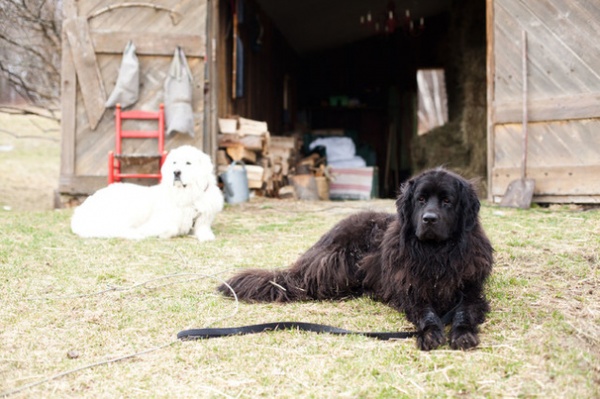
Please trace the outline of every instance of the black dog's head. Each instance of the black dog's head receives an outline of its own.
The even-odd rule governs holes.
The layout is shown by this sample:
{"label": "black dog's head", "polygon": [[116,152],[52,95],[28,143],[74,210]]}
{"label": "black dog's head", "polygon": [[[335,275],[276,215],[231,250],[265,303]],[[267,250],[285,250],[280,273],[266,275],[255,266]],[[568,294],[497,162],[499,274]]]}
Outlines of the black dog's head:
{"label": "black dog's head", "polygon": [[405,183],[402,187],[396,205],[406,235],[415,235],[420,241],[443,242],[472,230],[478,222],[478,215],[480,204],[475,190],[472,184],[458,175],[442,168],[438,168],[424,172]]}

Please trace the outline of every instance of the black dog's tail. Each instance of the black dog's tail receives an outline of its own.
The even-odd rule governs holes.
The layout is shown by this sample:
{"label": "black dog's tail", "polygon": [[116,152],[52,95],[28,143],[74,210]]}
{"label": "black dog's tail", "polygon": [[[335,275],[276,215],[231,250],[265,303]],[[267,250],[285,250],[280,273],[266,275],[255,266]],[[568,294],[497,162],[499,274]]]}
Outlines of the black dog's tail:
{"label": "black dog's tail", "polygon": [[354,254],[344,248],[324,249],[319,243],[311,248],[289,268],[273,270],[253,269],[240,272],[219,287],[219,291],[228,296],[233,296],[233,290],[239,300],[251,302],[282,302],[315,300],[341,299],[360,295],[362,291],[362,278],[359,274],[353,259]]}
{"label": "black dog's tail", "polygon": [[309,299],[305,290],[296,282],[291,280],[289,270],[272,270],[253,269],[251,270],[246,270],[236,275],[223,284],[217,289],[225,295],[233,297],[233,291],[239,300],[251,302],[286,302],[304,300]]}
{"label": "black dog's tail", "polygon": [[293,264],[289,268],[270,271],[262,269],[244,270],[219,287],[219,291],[228,296],[233,296],[232,291],[236,293],[238,299],[251,302],[283,302],[313,300],[334,300],[362,295],[364,276],[357,263],[371,251],[377,248],[388,225],[395,218],[390,214],[373,212],[363,212],[349,217],[341,221],[324,235]]}

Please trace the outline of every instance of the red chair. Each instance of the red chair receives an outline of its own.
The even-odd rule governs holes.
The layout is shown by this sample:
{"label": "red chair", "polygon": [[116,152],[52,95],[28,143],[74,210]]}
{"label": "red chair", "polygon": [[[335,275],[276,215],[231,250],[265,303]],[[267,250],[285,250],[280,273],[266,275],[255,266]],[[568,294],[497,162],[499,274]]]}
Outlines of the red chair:
{"label": "red chair", "polygon": [[[108,158],[108,183],[119,182],[125,178],[151,178],[161,180],[160,170],[165,160],[167,154],[164,149],[165,133],[164,105],[160,103],[159,112],[137,110],[127,111],[121,111],[121,105],[117,103],[115,113],[116,132],[115,151],[109,151]],[[159,162],[159,173],[121,173],[122,160],[134,158],[143,159],[156,158]],[[158,151],[156,154],[122,154],[122,141],[125,139],[157,139]],[[122,125],[124,120],[156,120],[158,125],[156,130],[123,130]]]}

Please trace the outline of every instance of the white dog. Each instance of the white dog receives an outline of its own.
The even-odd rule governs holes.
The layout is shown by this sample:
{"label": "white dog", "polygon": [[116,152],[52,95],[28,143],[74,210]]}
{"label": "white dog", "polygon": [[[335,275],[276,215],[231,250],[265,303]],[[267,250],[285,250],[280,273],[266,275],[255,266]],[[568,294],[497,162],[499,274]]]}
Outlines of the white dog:
{"label": "white dog", "polygon": [[161,169],[162,179],[160,184],[150,187],[127,183],[114,183],[96,192],[75,209],[71,223],[71,228],[74,233],[83,237],[118,237],[130,239],[140,239],[148,237],[157,237],[166,238],[193,233],[200,242],[216,239],[210,227],[216,215],[222,210],[224,201],[215,176],[213,165],[209,156],[193,146],[186,145],[170,151]]}

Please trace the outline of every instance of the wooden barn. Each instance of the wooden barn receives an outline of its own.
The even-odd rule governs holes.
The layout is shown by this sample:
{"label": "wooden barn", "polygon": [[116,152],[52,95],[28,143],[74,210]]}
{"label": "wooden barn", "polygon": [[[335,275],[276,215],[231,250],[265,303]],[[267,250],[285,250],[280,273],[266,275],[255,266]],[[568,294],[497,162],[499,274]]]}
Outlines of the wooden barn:
{"label": "wooden barn", "polygon": [[[522,132],[523,110],[527,112],[528,140],[527,175],[536,180],[534,202],[600,202],[600,136],[597,131],[600,113],[600,60],[592,40],[600,30],[600,6],[590,0],[543,0],[532,2],[516,0],[388,0],[376,2],[361,0],[162,0],[150,2],[127,2],[112,0],[64,0],[62,87],[62,150],[59,192],[66,195],[86,195],[107,184],[107,154],[115,146],[115,114],[104,104],[115,87],[125,47],[134,42],[140,68],[138,100],[129,109],[156,111],[164,99],[164,84],[177,47],[183,49],[193,80],[192,106],[194,122],[193,134],[175,133],[166,136],[166,149],[189,143],[216,157],[219,144],[219,119],[232,115],[266,122],[271,137],[292,137],[301,156],[308,140],[332,134],[352,137],[359,152],[375,170],[379,197],[394,197],[399,184],[417,170],[443,164],[470,177],[482,177],[484,193],[496,202],[502,197],[510,181],[520,178],[523,148]],[[527,31],[527,94],[523,94],[522,31]],[[156,144],[150,139],[132,145],[131,152],[151,152]],[[152,164],[131,166],[142,169],[156,167]]]}
{"label": "wooden barn", "polygon": [[[557,202],[600,203],[600,53],[595,39],[600,32],[600,2],[589,0],[518,1],[514,0],[489,0],[488,5],[488,169],[489,195],[495,199],[503,195],[510,181],[520,178],[523,155],[523,115],[526,114],[528,139],[526,163],[526,176],[535,179],[534,201],[549,203]],[[524,86],[523,70],[527,70]],[[526,32],[524,44],[522,31]],[[523,69],[523,57],[527,63]]]}
{"label": "wooden barn", "polygon": [[[195,121],[194,134],[176,134],[166,138],[166,150],[185,144],[189,144],[210,150],[211,138],[205,113],[206,96],[205,91],[207,48],[207,2],[202,0],[194,1],[166,1],[149,3],[113,1],[83,1],[65,0],[63,4],[62,101],[62,142],[59,192],[74,195],[91,193],[107,184],[108,162],[108,152],[115,148],[115,116],[113,108],[105,108],[105,102],[115,86],[124,50],[130,40],[135,44],[139,66],[139,93],[137,102],[131,107],[137,110],[158,111],[160,104],[164,102],[163,88],[176,48],[181,47],[184,51],[193,79],[192,107]],[[137,140],[126,145],[132,146],[131,153],[144,154],[157,154],[156,140]],[[145,122],[146,126],[125,127],[126,129],[152,130],[151,122]],[[154,165],[137,165],[143,168],[158,168]]]}

